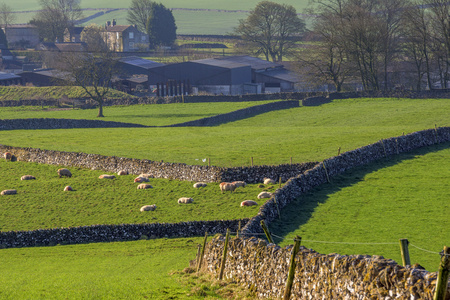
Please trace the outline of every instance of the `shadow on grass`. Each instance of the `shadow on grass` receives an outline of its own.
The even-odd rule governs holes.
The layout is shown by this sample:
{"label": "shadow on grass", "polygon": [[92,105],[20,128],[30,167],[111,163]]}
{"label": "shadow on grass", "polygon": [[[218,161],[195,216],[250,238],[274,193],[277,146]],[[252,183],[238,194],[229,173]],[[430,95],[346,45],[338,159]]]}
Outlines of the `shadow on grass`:
{"label": "shadow on grass", "polygon": [[[281,217],[270,224],[269,228],[272,234],[285,238],[289,234],[296,230],[308,222],[317,206],[326,202],[329,196],[343,189],[358,183],[363,180],[366,175],[381,169],[390,167],[404,161],[416,158],[418,156],[427,154],[450,148],[450,142],[420,148],[408,153],[404,153],[387,159],[382,159],[370,164],[359,167],[334,177],[330,179],[331,183],[322,184],[314,189],[309,193],[293,201],[284,208],[281,212]],[[276,243],[280,242],[280,237],[275,240]]]}

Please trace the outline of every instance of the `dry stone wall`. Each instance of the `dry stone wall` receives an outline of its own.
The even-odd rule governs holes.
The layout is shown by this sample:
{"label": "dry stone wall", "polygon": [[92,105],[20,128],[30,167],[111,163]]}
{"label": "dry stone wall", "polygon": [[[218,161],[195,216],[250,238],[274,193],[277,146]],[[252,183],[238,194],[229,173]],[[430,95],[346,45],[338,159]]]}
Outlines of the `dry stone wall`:
{"label": "dry stone wall", "polygon": [[267,225],[276,218],[278,217],[278,211],[284,208],[287,204],[310,191],[315,187],[326,182],[333,177],[353,168],[370,163],[379,159],[387,158],[393,155],[410,151],[422,147],[450,141],[450,127],[442,127],[438,128],[421,131],[402,136],[381,140],[379,142],[356,149],[325,160],[314,167],[288,180],[283,187],[274,192],[273,197],[263,205],[261,206],[257,215],[251,219],[243,229],[243,234],[259,233],[263,233],[260,224],[261,220],[265,221]]}
{"label": "dry stone wall", "polygon": [[18,231],[0,232],[0,248],[11,248],[41,246],[50,246],[60,244],[73,244],[99,242],[128,241],[144,238],[164,238],[183,237],[202,236],[206,232],[212,234],[221,233],[225,233],[227,229],[237,230],[240,222],[244,225],[249,219],[243,219],[241,220],[197,221],[189,222],[169,223],[130,224],[112,225],[100,225],[64,228],[46,229],[27,231]]}
{"label": "dry stone wall", "polygon": [[[386,259],[380,256],[356,255],[345,256],[336,254],[323,255],[305,247],[301,247],[296,257],[296,264],[295,275],[291,292],[291,299],[429,299],[433,298],[437,276],[435,272],[431,273],[418,267],[402,267],[392,260]],[[289,268],[290,258],[293,244],[282,248],[273,244],[268,244],[264,240],[253,238],[236,238],[230,239],[227,250],[227,257],[224,272],[224,278],[242,283],[257,294],[258,298],[268,298],[277,299],[282,298],[284,291]],[[202,264],[202,271],[219,274],[225,239],[222,235],[210,241],[205,248],[205,254]],[[450,286],[447,295],[450,300]]]}
{"label": "dry stone wall", "polygon": [[127,123],[110,121],[90,120],[80,119],[64,119],[42,118],[36,119],[12,119],[4,120],[0,119],[0,130],[9,130],[32,129],[60,129],[83,128],[105,128],[128,127],[149,127],[144,125],[138,124]]}

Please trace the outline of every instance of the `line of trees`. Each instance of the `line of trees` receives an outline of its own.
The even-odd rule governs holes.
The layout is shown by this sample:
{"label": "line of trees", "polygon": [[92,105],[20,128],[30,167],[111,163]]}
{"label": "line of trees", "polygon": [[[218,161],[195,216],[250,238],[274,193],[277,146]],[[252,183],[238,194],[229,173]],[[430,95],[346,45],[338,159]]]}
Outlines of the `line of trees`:
{"label": "line of trees", "polygon": [[362,84],[365,90],[379,90],[392,88],[393,78],[388,77],[392,70],[415,70],[415,76],[409,80],[413,82],[412,86],[419,90],[425,87],[432,89],[435,82],[439,82],[441,86],[447,88],[450,78],[450,9],[450,2],[445,0],[315,0],[309,13],[315,15],[312,29],[319,41],[310,45],[302,51],[298,57],[303,66],[303,73],[310,75],[311,81],[332,83],[339,92],[344,83],[350,79],[358,79]]}

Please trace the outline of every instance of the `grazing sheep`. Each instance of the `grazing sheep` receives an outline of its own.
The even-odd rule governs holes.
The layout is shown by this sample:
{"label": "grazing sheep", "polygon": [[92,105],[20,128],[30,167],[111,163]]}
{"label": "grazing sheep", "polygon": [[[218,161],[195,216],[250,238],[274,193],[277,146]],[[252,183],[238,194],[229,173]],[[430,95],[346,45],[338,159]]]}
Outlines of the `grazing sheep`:
{"label": "grazing sheep", "polygon": [[12,154],[9,152],[5,152],[4,155],[5,160],[10,160],[11,162],[12,158]]}
{"label": "grazing sheep", "polygon": [[202,182],[198,182],[194,184],[193,187],[196,188],[206,187],[207,185],[206,183]]}
{"label": "grazing sheep", "polygon": [[149,182],[149,179],[145,177],[136,177],[134,180],[134,182]]}
{"label": "grazing sheep", "polygon": [[141,213],[142,212],[147,211],[154,211],[156,209],[156,205],[154,204],[152,205],[146,205],[140,208]]}
{"label": "grazing sheep", "polygon": [[244,206],[252,206],[257,205],[259,204],[255,201],[251,200],[244,200],[246,201],[242,201],[240,205],[241,207]]}
{"label": "grazing sheep", "polygon": [[64,191],[73,191],[73,188],[70,186],[66,186],[64,189]]}
{"label": "grazing sheep", "polygon": [[150,174],[143,173],[141,174],[137,177],[141,177],[149,179],[150,178],[154,178],[154,176]]}
{"label": "grazing sheep", "polygon": [[242,181],[235,181],[231,183],[233,184],[237,187],[244,187],[246,186],[246,182]]}
{"label": "grazing sheep", "polygon": [[154,188],[149,184],[139,184],[137,187],[137,189],[149,189]]}
{"label": "grazing sheep", "polygon": [[115,179],[115,176],[114,175],[102,174],[104,175],[100,175],[99,178],[102,179]]}
{"label": "grazing sheep", "polygon": [[264,183],[265,185],[270,184],[275,184],[276,183],[275,180],[268,178],[264,178]]}
{"label": "grazing sheep", "polygon": [[36,179],[34,176],[30,175],[23,175],[21,178],[21,180],[32,180]]}
{"label": "grazing sheep", "polygon": [[128,172],[124,170],[122,170],[118,172],[117,175],[121,176],[124,175],[128,175]]}
{"label": "grazing sheep", "polygon": [[267,198],[271,198],[272,197],[272,193],[268,192],[264,192],[266,191],[259,193],[257,197],[259,199]]}
{"label": "grazing sheep", "polygon": [[58,169],[58,172],[57,170],[59,177],[60,179],[63,176],[70,177],[72,176],[71,172],[68,169],[64,168],[60,168],[62,169]]}
{"label": "grazing sheep", "polygon": [[220,189],[222,193],[225,191],[231,191],[231,194],[236,188],[236,187],[233,183],[223,182],[221,183],[220,184]]}
{"label": "grazing sheep", "polygon": [[3,195],[10,195],[17,194],[17,190],[13,189],[8,189],[10,190],[3,190],[0,194]]}
{"label": "grazing sheep", "polygon": [[193,203],[193,198],[185,197],[180,198],[178,200],[178,204],[183,203],[187,203],[185,204],[192,203]]}

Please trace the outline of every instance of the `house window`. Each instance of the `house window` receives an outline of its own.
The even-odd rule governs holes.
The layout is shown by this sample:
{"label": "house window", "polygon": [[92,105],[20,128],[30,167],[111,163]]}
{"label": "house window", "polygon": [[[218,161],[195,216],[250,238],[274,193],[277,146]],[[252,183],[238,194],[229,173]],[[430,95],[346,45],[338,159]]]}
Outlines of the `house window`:
{"label": "house window", "polygon": [[116,32],[116,38],[119,39],[119,32]]}
{"label": "house window", "polygon": [[133,39],[134,37],[134,32],[129,32],[129,39]]}
{"label": "house window", "polygon": [[129,49],[134,49],[134,42],[129,42]]}
{"label": "house window", "polygon": [[141,39],[142,40],[140,41],[145,42],[146,39],[144,34],[143,36],[142,34]]}

